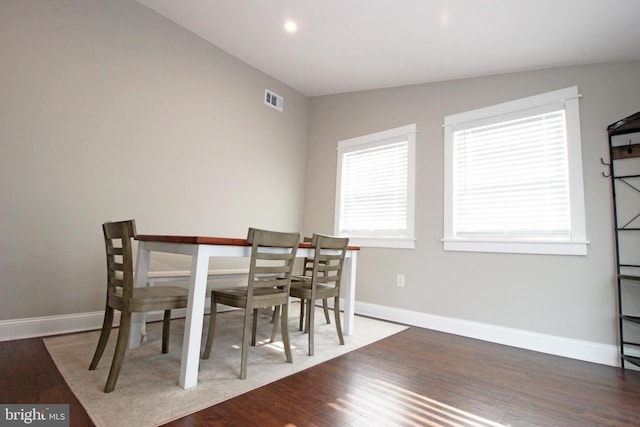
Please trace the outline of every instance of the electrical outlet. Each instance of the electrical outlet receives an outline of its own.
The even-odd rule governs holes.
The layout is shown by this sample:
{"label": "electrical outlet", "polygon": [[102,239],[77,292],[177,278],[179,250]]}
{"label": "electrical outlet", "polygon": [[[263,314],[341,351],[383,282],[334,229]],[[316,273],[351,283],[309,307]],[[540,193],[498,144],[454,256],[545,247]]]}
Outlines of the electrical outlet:
{"label": "electrical outlet", "polygon": [[405,287],[405,275],[403,274],[397,274],[397,278],[396,281],[397,287]]}

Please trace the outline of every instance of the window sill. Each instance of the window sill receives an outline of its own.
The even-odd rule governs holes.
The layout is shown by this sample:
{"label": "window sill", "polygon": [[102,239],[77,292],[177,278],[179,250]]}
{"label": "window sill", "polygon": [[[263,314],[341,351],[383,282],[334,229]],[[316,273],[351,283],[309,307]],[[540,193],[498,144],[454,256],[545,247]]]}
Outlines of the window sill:
{"label": "window sill", "polygon": [[354,245],[358,245],[362,247],[390,248],[403,249],[414,249],[415,245],[415,239],[386,238],[374,238],[354,237],[350,237],[349,243]]}
{"label": "window sill", "polygon": [[552,255],[570,255],[587,256],[587,246],[589,242],[585,241],[542,242],[530,241],[485,241],[453,240],[443,239],[444,249],[446,251],[484,252],[501,253],[547,254]]}

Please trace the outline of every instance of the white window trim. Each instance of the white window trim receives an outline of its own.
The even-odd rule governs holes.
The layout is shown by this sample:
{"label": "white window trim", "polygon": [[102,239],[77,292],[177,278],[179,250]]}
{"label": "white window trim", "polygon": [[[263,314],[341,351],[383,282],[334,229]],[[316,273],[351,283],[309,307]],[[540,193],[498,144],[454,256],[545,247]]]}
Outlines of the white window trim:
{"label": "white window trim", "polygon": [[[581,142],[578,100],[580,96],[577,86],[567,88],[471,111],[444,117],[444,150],[445,166],[444,189],[444,250],[456,251],[569,255],[586,255],[588,242],[586,238],[586,232]],[[511,240],[507,241],[496,239],[486,240],[455,238],[452,221],[454,205],[453,188],[453,134],[457,126],[473,121],[485,120],[495,116],[508,114],[536,108],[560,102],[565,108],[569,175],[572,234],[569,241],[543,241]]]}
{"label": "white window trim", "polygon": [[361,236],[350,236],[350,243],[364,247],[396,248],[413,249],[415,245],[415,163],[416,125],[413,124],[344,140],[338,142],[337,153],[337,168],[336,191],[334,225],[334,233],[338,236],[339,232],[341,190],[342,156],[343,149],[351,149],[360,145],[367,145],[398,137],[406,136],[408,141],[407,214],[407,232],[405,236],[392,238],[380,236],[371,237]]}

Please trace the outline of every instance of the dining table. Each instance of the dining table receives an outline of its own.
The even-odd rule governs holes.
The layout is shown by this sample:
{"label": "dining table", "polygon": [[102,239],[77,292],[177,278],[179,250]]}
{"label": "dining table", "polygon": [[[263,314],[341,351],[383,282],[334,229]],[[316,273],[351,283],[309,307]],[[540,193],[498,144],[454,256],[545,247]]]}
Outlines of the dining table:
{"label": "dining table", "polygon": [[[216,257],[251,257],[251,245],[243,238],[235,238],[200,236],[161,235],[142,234],[134,236],[138,243],[138,250],[136,264],[135,287],[147,287],[151,252],[159,252],[186,255],[191,257],[190,275],[188,277],[188,301],[186,310],[179,382],[180,387],[187,389],[197,385],[203,323],[207,293],[207,285],[210,268],[215,268]],[[344,302],[343,307],[344,312],[343,331],[344,335],[352,335],[354,331],[354,315],[356,276],[356,263],[359,246],[349,246],[344,261],[342,281]],[[140,346],[146,319],[143,313],[135,313],[132,318],[129,348],[134,348]],[[313,257],[313,248],[309,242],[301,242],[296,252],[296,258]]]}

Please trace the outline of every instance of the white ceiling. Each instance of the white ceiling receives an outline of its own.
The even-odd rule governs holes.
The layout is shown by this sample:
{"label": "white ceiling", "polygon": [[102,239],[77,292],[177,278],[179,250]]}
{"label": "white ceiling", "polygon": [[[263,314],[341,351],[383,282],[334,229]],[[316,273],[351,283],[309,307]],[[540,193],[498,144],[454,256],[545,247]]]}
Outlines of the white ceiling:
{"label": "white ceiling", "polygon": [[[558,66],[624,60],[640,59],[640,0],[137,0],[147,6],[234,56],[308,96],[313,96],[437,81]],[[299,29],[295,34],[285,32],[283,26],[288,18],[296,21]]]}

